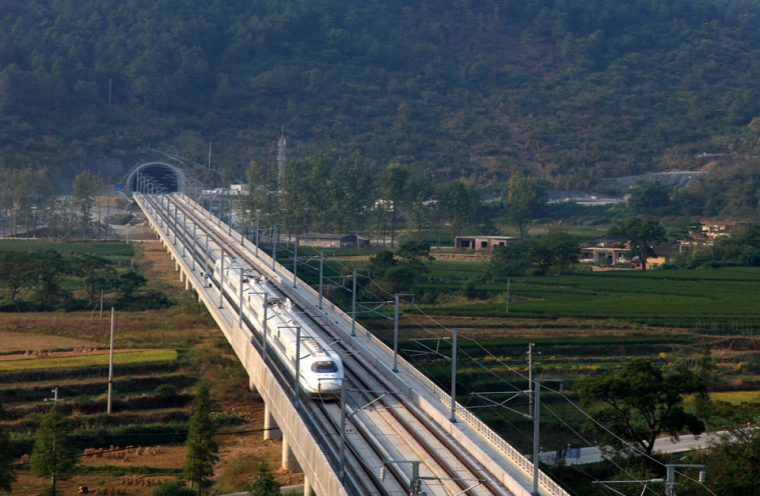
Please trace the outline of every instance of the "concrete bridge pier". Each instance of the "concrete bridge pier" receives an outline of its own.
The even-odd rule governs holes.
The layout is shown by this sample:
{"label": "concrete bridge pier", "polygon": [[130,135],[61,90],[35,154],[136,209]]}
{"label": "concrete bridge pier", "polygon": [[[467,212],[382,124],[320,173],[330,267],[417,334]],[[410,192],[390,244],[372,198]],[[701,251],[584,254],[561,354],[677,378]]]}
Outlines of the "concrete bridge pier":
{"label": "concrete bridge pier", "polygon": [[271,412],[267,403],[265,403],[264,422],[264,432],[263,436],[264,440],[277,439],[282,438],[282,433],[280,429],[278,429],[278,425]]}
{"label": "concrete bridge pier", "polygon": [[302,472],[302,470],[295,455],[291,449],[289,441],[287,437],[283,436],[282,439],[282,468],[289,471],[296,472]]}
{"label": "concrete bridge pier", "polygon": [[312,486],[308,477],[304,473],[304,479],[303,496],[314,496],[314,494]]}
{"label": "concrete bridge pier", "polygon": [[258,394],[258,389],[252,377],[249,377],[249,388],[251,392]]}

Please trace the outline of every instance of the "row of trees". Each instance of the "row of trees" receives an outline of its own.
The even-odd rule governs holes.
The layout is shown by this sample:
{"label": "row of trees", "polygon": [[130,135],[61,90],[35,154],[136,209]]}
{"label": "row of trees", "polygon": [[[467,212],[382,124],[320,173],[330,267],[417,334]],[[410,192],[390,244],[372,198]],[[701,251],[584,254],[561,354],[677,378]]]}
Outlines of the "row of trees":
{"label": "row of trees", "polygon": [[493,278],[499,278],[524,275],[530,268],[537,269],[536,273],[549,272],[559,273],[564,271],[578,260],[580,240],[576,237],[558,228],[553,228],[545,235],[539,238],[535,244],[512,244],[502,247],[495,248],[489,260],[489,275]]}
{"label": "row of trees", "polygon": [[[208,495],[214,482],[214,467],[217,461],[219,448],[213,437],[217,434],[217,427],[212,417],[212,402],[208,386],[203,382],[197,390],[194,410],[188,426],[186,462],[184,468],[184,480],[189,481],[192,489],[187,489],[182,480],[169,482],[154,490],[154,496],[199,496]],[[35,433],[35,442],[31,460],[31,472],[34,476],[49,478],[50,484],[43,493],[49,496],[59,495],[58,483],[70,479],[77,469],[79,453],[72,439],[72,426],[57,406],[53,406],[49,412],[43,416]],[[12,442],[4,431],[0,430],[0,490],[10,492],[16,479],[12,457],[13,449]],[[262,464],[262,469],[258,479],[252,483],[250,489],[252,496],[274,496],[280,494],[280,486],[266,470],[266,466]],[[0,404],[0,421],[4,415]]]}
{"label": "row of trees", "polygon": [[86,170],[76,176],[72,184],[72,196],[60,196],[52,183],[47,169],[34,170],[30,168],[13,169],[0,166],[0,236],[25,237],[36,236],[37,229],[43,229],[49,237],[68,238],[77,236],[83,239],[88,238],[89,233],[94,229],[94,235],[98,240],[107,236],[107,231],[102,230],[101,217],[103,213],[107,218],[110,213],[110,201],[106,206],[105,212],[97,208],[98,222],[95,222],[93,211],[97,203],[98,196],[104,187],[104,180]]}
{"label": "row of trees", "polygon": [[4,288],[3,298],[14,304],[18,299],[29,296],[34,300],[46,305],[52,305],[70,300],[73,296],[68,288],[70,281],[74,281],[85,294],[88,302],[93,305],[102,292],[106,294],[115,292],[121,302],[131,302],[137,291],[145,285],[146,279],[133,269],[119,272],[108,259],[92,255],[83,254],[72,257],[66,257],[57,251],[49,250],[41,252],[24,252],[0,251],[0,287]]}
{"label": "row of trees", "polygon": [[[423,229],[433,229],[439,244],[442,231],[448,229],[453,238],[466,232],[491,234],[495,232],[494,215],[502,214],[501,205],[496,202],[496,210],[484,202],[484,191],[478,186],[457,181],[444,186],[437,183],[430,169],[414,176],[407,166],[393,162],[378,176],[368,162],[358,154],[335,158],[321,153],[288,163],[280,186],[277,182],[276,171],[265,169],[252,162],[247,171],[250,194],[240,199],[239,208],[247,226],[253,225],[258,212],[267,223],[285,225],[293,235],[308,232],[348,232],[367,233],[371,231],[388,233],[391,243],[396,244],[398,229],[403,226],[413,229],[417,241],[421,241]],[[529,176],[518,173],[504,187],[504,203],[514,225],[523,233],[534,212],[545,199],[545,194]]]}

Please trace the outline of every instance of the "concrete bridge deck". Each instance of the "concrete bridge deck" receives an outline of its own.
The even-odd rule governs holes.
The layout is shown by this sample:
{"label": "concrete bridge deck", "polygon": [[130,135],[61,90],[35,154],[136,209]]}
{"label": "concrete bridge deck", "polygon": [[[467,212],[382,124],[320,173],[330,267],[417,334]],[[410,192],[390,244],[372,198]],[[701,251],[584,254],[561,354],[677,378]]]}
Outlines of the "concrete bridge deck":
{"label": "concrete bridge deck", "polygon": [[[318,309],[316,292],[300,280],[293,285],[293,275],[250,242],[183,194],[157,196],[137,194],[136,200],[172,256],[188,289],[194,289],[209,309],[251,377],[251,383],[265,399],[267,423],[279,426],[283,436],[283,466],[302,469],[306,477],[305,494],[333,495],[348,494],[411,494],[412,472],[409,464],[385,465],[396,472],[384,481],[377,480],[384,460],[420,460],[421,491],[429,495],[480,494],[508,494],[528,496],[532,488],[532,463],[461,405],[457,405],[457,422],[450,422],[449,414],[450,397],[410,364],[400,358],[398,372],[392,372],[392,351],[357,323],[357,336],[351,336],[351,318],[327,300]],[[222,249],[265,276],[298,305],[305,318],[320,324],[320,332],[339,345],[353,384],[361,384],[346,402],[352,433],[345,436],[351,452],[346,459],[346,475],[341,483],[338,453],[340,404],[305,400],[294,406],[292,389],[288,387],[288,380],[274,364],[261,359],[257,324],[246,322],[240,325],[238,313],[229,305],[218,304],[225,301],[218,288],[206,286],[201,274]],[[546,475],[540,472],[540,495],[563,496],[568,494]],[[382,408],[362,409],[367,403],[381,401]]]}

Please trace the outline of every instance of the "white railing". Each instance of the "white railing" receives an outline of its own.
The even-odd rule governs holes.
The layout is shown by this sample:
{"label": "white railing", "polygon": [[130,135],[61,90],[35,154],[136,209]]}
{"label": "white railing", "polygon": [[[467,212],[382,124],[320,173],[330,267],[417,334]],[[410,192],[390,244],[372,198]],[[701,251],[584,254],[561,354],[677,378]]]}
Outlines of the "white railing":
{"label": "white railing", "polygon": [[[457,402],[456,407],[457,415],[497,449],[503,453],[512,463],[532,478],[534,464],[475,415]],[[415,378],[434,395],[448,408],[451,403],[451,396],[437,385],[403,357],[397,356],[397,364]],[[257,256],[265,265],[267,271],[273,272],[276,277],[278,283],[282,284],[286,278],[289,283],[293,276],[291,271],[278,262],[273,265],[276,269],[272,270],[272,258],[260,249]],[[356,330],[361,333],[381,352],[391,361],[394,351],[360,324],[355,322]],[[550,496],[571,496],[543,471],[539,471],[539,483],[548,491]],[[347,327],[352,326],[352,318],[341,309],[323,297],[323,306],[328,308],[338,315]],[[299,279],[299,288],[310,295],[313,299],[318,299],[319,295],[317,291]],[[255,250],[255,244],[243,237],[243,245],[251,251]],[[222,220],[220,224],[226,234],[230,231],[229,225]],[[186,194],[180,193],[189,202],[193,201]]]}

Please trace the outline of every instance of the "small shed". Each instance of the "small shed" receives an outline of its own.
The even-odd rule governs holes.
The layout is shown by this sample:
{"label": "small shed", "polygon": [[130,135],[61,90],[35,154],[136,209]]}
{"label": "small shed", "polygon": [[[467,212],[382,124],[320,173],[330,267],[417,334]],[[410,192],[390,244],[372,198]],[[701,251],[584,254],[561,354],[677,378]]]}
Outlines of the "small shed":
{"label": "small shed", "polygon": [[499,236],[457,236],[455,239],[455,249],[474,250],[487,250],[514,244],[519,244],[523,241],[521,237]]}
{"label": "small shed", "polygon": [[303,246],[330,248],[352,248],[361,247],[365,248],[370,246],[368,240],[359,238],[355,235],[351,234],[312,233],[311,233],[298,236],[299,244]]}

